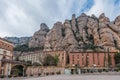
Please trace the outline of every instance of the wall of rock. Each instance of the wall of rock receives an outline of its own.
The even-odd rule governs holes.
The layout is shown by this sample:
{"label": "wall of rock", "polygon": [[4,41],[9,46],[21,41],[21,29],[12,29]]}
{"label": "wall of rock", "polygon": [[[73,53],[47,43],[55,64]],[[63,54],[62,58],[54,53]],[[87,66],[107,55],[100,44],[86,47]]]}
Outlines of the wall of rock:
{"label": "wall of rock", "polygon": [[73,51],[85,51],[89,50],[94,51],[114,51],[120,48],[120,16],[117,17],[114,21],[110,21],[108,17],[107,18],[103,12],[98,18],[95,15],[89,16],[84,13],[83,12],[80,16],[76,17],[75,14],[73,14],[71,20],[67,20],[67,18],[64,23],[60,22],[56,22],[51,30],[50,31],[46,24],[41,24],[41,29],[39,31],[35,32],[34,36],[33,36],[31,41],[29,42],[29,46],[32,47],[39,47],[43,46],[44,47],[44,51],[61,50],[65,50],[70,52]]}

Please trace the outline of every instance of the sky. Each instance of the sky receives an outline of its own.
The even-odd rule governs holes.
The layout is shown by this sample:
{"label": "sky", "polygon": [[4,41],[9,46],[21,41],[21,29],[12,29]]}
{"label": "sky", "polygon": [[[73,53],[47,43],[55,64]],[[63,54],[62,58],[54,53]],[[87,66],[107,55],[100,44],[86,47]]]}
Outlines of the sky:
{"label": "sky", "polygon": [[76,14],[76,16],[78,16],[82,13],[86,13],[87,15],[91,15],[93,14],[97,16],[98,17],[101,13],[105,13],[106,16],[110,18],[111,21],[115,19],[119,14],[120,16],[120,0],[0,0],[0,37],[6,37],[4,36],[15,37],[15,36],[18,37],[31,36],[35,33],[34,32],[40,29],[40,24],[42,23],[46,23],[50,29],[51,28],[52,28],[55,22],[59,21],[64,22],[65,19],[71,19],[72,14]]}

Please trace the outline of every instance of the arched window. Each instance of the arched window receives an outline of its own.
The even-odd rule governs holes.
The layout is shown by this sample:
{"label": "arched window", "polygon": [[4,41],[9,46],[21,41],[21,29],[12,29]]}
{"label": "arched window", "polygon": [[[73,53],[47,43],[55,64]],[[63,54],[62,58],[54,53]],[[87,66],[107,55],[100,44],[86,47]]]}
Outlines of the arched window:
{"label": "arched window", "polygon": [[3,55],[3,59],[6,59],[5,55],[4,57]]}
{"label": "arched window", "polygon": [[7,53],[5,50],[3,54],[6,55]]}

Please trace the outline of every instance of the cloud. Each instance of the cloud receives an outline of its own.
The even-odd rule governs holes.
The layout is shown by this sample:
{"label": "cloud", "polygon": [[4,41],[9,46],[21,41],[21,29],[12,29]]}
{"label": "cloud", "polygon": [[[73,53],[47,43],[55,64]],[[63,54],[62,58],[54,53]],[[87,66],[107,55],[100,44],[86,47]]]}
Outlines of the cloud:
{"label": "cloud", "polygon": [[0,0],[0,35],[1,37],[8,36],[19,36],[17,37],[26,36],[32,36],[34,32],[38,30],[39,28],[40,23],[45,22],[51,29],[55,22],[60,21],[64,22],[65,19],[71,19],[71,15],[74,13],[78,16],[82,13],[84,12],[89,15],[93,14],[97,15],[97,16],[103,12],[105,12],[105,13],[109,18],[114,19],[118,14],[119,16],[120,10],[120,6],[119,6],[120,1],[116,0]]}
{"label": "cloud", "polygon": [[120,15],[120,0],[94,0],[94,5],[91,7],[92,8],[87,11],[86,10],[86,14],[90,15],[93,14],[94,14],[98,17],[101,13],[105,13],[106,16],[110,18],[110,20],[114,20],[116,16]]}
{"label": "cloud", "polygon": [[86,0],[54,0],[16,0],[0,0],[0,32],[0,36],[20,36],[32,36],[35,31],[39,29],[39,27],[40,23],[45,22],[51,29],[53,25],[56,21],[62,21],[62,22],[66,19],[70,19],[72,14],[75,13],[79,13],[78,11],[83,8],[83,5],[88,1]]}
{"label": "cloud", "polygon": [[7,1],[5,2],[4,0],[3,3],[7,6],[2,6],[2,8],[3,12],[1,13],[5,13],[1,16],[0,17],[0,35],[3,36],[8,36],[6,35],[11,36],[20,36],[25,35],[23,34],[29,35],[29,32],[30,34],[32,30],[32,26],[36,24],[32,18],[27,15],[21,7],[17,6],[17,4],[12,3],[14,2]]}

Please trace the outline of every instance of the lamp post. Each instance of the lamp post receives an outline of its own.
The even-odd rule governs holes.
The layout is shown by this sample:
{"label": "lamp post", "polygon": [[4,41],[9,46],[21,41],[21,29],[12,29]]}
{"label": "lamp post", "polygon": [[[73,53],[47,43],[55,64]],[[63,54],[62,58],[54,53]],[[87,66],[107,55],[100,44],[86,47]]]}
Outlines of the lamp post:
{"label": "lamp post", "polygon": [[95,70],[96,64],[93,64],[93,72],[95,72]]}

